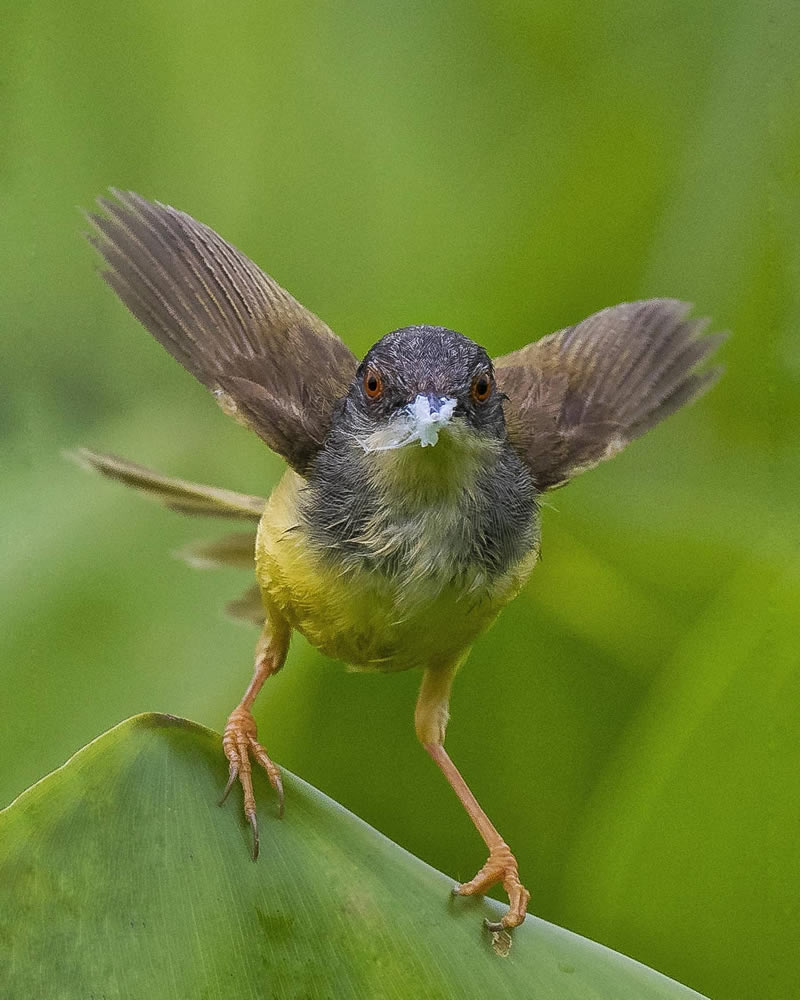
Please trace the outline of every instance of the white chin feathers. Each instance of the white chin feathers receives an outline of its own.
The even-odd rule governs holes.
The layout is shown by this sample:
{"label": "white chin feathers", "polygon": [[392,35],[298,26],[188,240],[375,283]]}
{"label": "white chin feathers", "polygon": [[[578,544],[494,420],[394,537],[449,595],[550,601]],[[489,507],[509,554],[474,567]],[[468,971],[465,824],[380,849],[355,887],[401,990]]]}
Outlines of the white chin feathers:
{"label": "white chin feathers", "polygon": [[387,426],[375,431],[364,438],[359,438],[359,442],[366,452],[382,451],[400,448],[418,441],[423,448],[437,444],[439,432],[450,423],[457,404],[455,399],[446,397],[435,400],[433,410],[429,395],[418,394],[413,401],[391,419]]}

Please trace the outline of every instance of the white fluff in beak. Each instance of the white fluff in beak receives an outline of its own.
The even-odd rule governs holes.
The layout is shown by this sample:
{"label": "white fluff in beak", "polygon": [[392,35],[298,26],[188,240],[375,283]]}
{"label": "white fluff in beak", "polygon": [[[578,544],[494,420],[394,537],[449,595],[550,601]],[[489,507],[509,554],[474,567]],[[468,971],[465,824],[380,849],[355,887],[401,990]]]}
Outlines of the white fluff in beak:
{"label": "white fluff in beak", "polygon": [[413,401],[405,408],[411,417],[412,436],[410,440],[418,439],[422,447],[436,445],[440,430],[448,424],[456,407],[456,400],[451,398],[445,398],[440,401],[438,408],[431,410],[429,395],[418,394]]}
{"label": "white fluff in beak", "polygon": [[449,397],[433,397],[434,404],[431,408],[431,397],[425,394],[418,394],[413,401],[405,406],[391,421],[388,425],[358,440],[365,451],[371,452],[391,450],[403,447],[419,440],[422,447],[432,446],[437,443],[439,433],[450,421],[456,408],[457,401]]}

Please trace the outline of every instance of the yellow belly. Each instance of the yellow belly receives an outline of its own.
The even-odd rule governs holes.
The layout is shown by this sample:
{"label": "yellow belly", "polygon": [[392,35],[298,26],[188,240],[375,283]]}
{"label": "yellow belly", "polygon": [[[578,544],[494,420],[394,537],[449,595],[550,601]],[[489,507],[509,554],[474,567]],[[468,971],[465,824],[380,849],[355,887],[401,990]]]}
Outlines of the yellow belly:
{"label": "yellow belly", "polygon": [[433,580],[401,585],[396,578],[350,565],[343,572],[311,544],[296,515],[297,494],[305,481],[290,469],[273,492],[260,523],[256,549],[256,569],[267,611],[280,615],[326,655],[342,660],[357,669],[391,671],[420,666],[446,666],[454,663],[518,592],[537,561],[535,549],[513,569],[488,585],[477,579],[443,583]]}

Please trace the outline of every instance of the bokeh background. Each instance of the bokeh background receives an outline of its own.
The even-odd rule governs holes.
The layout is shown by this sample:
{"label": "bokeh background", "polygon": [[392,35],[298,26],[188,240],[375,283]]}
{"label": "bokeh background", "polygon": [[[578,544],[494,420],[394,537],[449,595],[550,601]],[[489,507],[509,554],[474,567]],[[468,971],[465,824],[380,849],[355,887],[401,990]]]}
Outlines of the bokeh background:
{"label": "bokeh background", "polygon": [[[112,184],[186,209],[239,245],[362,353],[384,331],[417,321],[459,328],[498,354],[615,302],[655,295],[683,296],[734,334],[722,351],[728,372],[714,392],[609,463],[547,499],[542,562],[525,592],[475,648],[455,687],[448,748],[519,858],[536,913],[630,954],[716,998],[796,998],[800,927],[799,434],[800,394],[799,7],[788,2],[488,3],[197,4],[176,0],[120,5],[46,2],[5,6],[2,50],[0,536],[0,800],[3,804],[114,722],[144,709],[179,713],[220,729],[249,679],[254,632],[225,620],[220,606],[251,583],[240,572],[194,573],[170,555],[190,540],[222,534],[225,525],[185,520],[64,462],[61,450],[81,445],[115,452],[178,475],[265,495],[281,475],[282,463],[219,412],[206,393],[150,339],[98,278],[78,210]],[[297,639],[285,668],[256,703],[261,735],[273,756],[453,878],[469,878],[483,861],[482,846],[451,792],[415,742],[411,718],[419,677],[350,675]]]}

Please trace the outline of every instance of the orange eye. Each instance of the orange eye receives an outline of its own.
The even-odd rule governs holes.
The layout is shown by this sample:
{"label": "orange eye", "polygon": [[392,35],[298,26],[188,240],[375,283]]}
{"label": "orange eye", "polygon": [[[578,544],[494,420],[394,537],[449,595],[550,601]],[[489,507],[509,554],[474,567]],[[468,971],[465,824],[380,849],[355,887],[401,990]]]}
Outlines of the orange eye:
{"label": "orange eye", "polygon": [[471,394],[474,401],[480,404],[485,403],[489,398],[491,394],[493,386],[493,381],[488,373],[483,373],[476,376],[472,382]]}
{"label": "orange eye", "polygon": [[369,368],[365,374],[363,384],[365,393],[370,399],[377,400],[383,395],[383,384],[380,374],[374,369]]}

